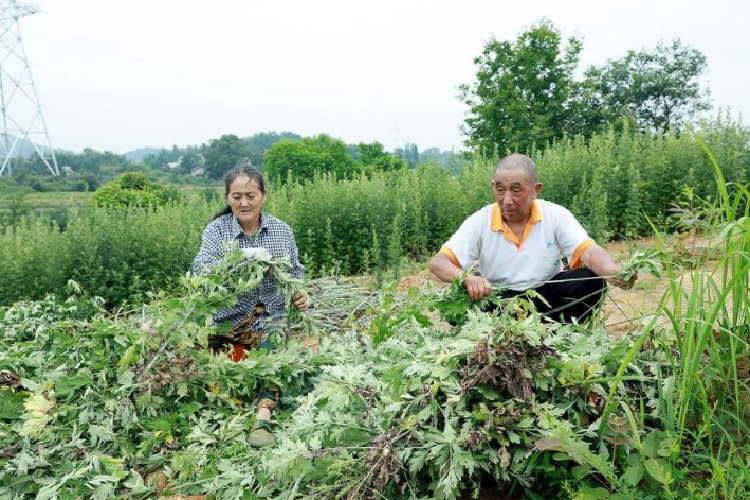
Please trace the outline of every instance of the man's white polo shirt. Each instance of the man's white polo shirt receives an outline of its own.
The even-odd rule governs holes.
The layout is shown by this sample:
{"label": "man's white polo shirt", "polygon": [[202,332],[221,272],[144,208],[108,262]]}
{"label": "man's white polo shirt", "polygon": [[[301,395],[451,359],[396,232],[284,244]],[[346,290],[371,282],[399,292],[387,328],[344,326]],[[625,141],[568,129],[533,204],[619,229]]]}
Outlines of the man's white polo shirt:
{"label": "man's white polo shirt", "polygon": [[478,259],[480,273],[492,283],[513,290],[524,290],[540,286],[563,269],[561,257],[566,256],[572,270],[580,267],[580,256],[594,242],[569,210],[556,204],[542,200],[533,200],[530,218],[520,242],[512,231],[505,226],[499,207],[496,203],[484,207],[471,215],[440,250],[448,255],[456,266],[466,270]]}

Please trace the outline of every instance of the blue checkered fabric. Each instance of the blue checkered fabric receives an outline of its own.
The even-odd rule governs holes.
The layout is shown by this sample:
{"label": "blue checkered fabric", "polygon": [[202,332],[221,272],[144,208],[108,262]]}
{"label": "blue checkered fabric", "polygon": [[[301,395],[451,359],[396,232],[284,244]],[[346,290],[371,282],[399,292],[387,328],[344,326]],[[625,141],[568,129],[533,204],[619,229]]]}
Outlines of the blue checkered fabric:
{"label": "blue checkered fabric", "polygon": [[[303,278],[304,267],[299,261],[298,251],[292,230],[286,223],[265,213],[261,213],[260,226],[257,232],[251,237],[244,233],[234,214],[230,213],[221,216],[209,223],[203,233],[201,248],[193,263],[193,271],[198,274],[208,272],[225,257],[225,244],[236,241],[239,248],[264,248],[277,259],[288,258],[292,265],[290,273],[297,278]],[[263,328],[268,317],[274,318],[285,314],[285,301],[272,276],[265,276],[258,289],[251,293],[238,295],[238,303],[230,310],[220,309],[214,317],[214,325],[230,320],[235,327],[252,312],[257,304],[264,304],[267,313],[252,326],[253,330]]]}

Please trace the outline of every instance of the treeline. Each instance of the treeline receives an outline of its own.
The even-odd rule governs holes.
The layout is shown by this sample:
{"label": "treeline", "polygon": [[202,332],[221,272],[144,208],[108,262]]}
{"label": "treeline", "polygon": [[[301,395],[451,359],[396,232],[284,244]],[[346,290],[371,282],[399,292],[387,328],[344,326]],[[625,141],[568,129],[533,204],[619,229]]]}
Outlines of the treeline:
{"label": "treeline", "polygon": [[51,175],[48,168],[37,155],[30,156],[26,159],[14,159],[13,171],[12,176],[3,176],[0,180],[0,189],[11,191],[27,189],[35,192],[72,191],[80,192],[93,191],[116,175],[124,172],[137,171],[141,169],[140,165],[134,163],[124,156],[108,152],[100,152],[86,147],[81,153],[59,151],[55,153],[60,173],[60,177]]}
{"label": "treeline", "polygon": [[250,164],[262,171],[266,170],[266,163],[270,166],[269,177],[286,178],[290,169],[296,178],[311,177],[314,172],[330,172],[342,177],[365,171],[416,168],[420,162],[433,161],[448,168],[458,168],[459,160],[452,152],[431,148],[420,152],[416,144],[409,143],[389,153],[380,142],[349,144],[325,134],[307,138],[290,132],[263,132],[246,137],[228,134],[199,145],[182,147],[174,145],[170,148],[145,148],[121,155],[110,152],[100,152],[88,148],[79,153],[61,151],[55,152],[61,176],[52,176],[43,161],[35,156],[14,160],[13,175],[0,178],[0,190],[15,191],[26,189],[34,192],[69,191],[94,191],[120,174],[131,172],[142,172],[152,180],[177,184],[210,185],[227,171],[239,165]]}
{"label": "treeline", "polygon": [[0,238],[0,304],[7,305],[23,298],[40,298],[51,292],[66,297],[68,279],[76,280],[88,294],[104,297],[109,306],[120,305],[127,301],[135,302],[143,298],[145,293],[152,290],[167,289],[187,271],[197,251],[201,232],[207,221],[211,208],[199,203],[192,206],[174,205],[153,209],[136,207],[119,210],[92,207],[84,211],[69,214],[66,231],[61,231],[47,219],[34,217],[12,228],[7,228]]}
{"label": "treeline", "polygon": [[589,137],[606,130],[609,126],[626,124],[631,130],[660,134],[681,130],[686,122],[695,123],[701,112],[710,109],[709,90],[700,85],[708,67],[707,57],[698,50],[685,45],[678,39],[668,43],[660,42],[652,49],[629,50],[621,57],[584,69],[582,78],[577,77],[583,42],[573,37],[564,40],[560,32],[549,20],[543,19],[519,34],[515,40],[500,40],[492,37],[485,43],[482,53],[474,59],[477,70],[473,83],[462,85],[459,97],[469,108],[462,128],[467,137],[466,145],[485,155],[502,155],[510,151],[525,153],[544,149],[554,141],[579,136]]}
{"label": "treeline", "polygon": [[[305,183],[290,176],[284,184],[271,183],[266,211],[288,222],[294,230],[302,259],[310,276],[334,272],[367,273],[396,266],[406,259],[422,260],[433,254],[470,213],[494,200],[489,184],[495,162],[476,155],[457,175],[434,163],[421,164],[415,169],[363,172],[343,180],[331,174],[317,174]],[[200,243],[201,232],[223,201],[200,201],[147,208],[131,207],[118,210],[93,207],[84,212],[71,213],[65,232],[46,220],[33,218],[0,234],[0,305],[26,297],[38,298],[49,292],[63,292],[70,277],[78,281],[86,291],[105,297],[111,305],[136,300],[148,291],[169,286],[178,276],[188,270]],[[692,134],[646,134],[626,129],[556,142],[535,157],[544,187],[540,197],[569,206],[598,242],[611,238],[643,236],[652,233],[646,215],[661,229],[672,231],[679,223],[672,209],[679,205],[694,209],[683,214],[697,217],[708,208],[698,200],[716,198],[711,162]],[[720,162],[728,182],[744,184],[750,177],[750,132],[739,123],[721,116],[702,125],[703,136]]]}
{"label": "treeline", "polygon": [[127,155],[132,159],[137,159],[152,170],[163,170],[174,165],[177,173],[188,174],[200,167],[204,168],[208,176],[215,179],[221,178],[222,174],[240,164],[249,164],[264,172],[271,162],[271,175],[286,175],[286,170],[293,170],[294,177],[304,177],[314,171],[338,174],[342,171],[375,169],[388,170],[402,167],[415,168],[420,163],[431,160],[448,168],[455,163],[455,153],[432,147],[421,152],[416,144],[407,143],[391,152],[386,151],[384,145],[379,142],[351,144],[324,133],[307,138],[291,132],[264,132],[241,138],[234,134],[226,134],[198,146],[179,147],[175,144],[171,149],[143,150],[138,154]]}

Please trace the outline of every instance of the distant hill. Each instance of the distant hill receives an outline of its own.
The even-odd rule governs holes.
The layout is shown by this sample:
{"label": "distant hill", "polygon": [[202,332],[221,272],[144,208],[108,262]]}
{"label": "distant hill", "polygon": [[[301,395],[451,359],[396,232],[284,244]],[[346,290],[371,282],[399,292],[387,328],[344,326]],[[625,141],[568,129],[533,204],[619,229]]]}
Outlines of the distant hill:
{"label": "distant hill", "polygon": [[156,155],[160,152],[162,148],[145,147],[137,149],[124,153],[123,157],[124,156],[128,159],[135,162],[141,162],[146,156],[151,155]]}

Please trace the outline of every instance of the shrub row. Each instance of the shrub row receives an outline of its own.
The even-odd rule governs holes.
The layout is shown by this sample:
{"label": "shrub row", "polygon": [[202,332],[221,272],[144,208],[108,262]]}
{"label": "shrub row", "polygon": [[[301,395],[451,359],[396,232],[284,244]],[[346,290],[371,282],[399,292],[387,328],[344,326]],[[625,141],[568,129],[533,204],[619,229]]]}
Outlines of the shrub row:
{"label": "shrub row", "polygon": [[715,197],[716,188],[711,160],[698,141],[704,140],[715,155],[724,172],[727,181],[731,183],[747,183],[750,178],[750,133],[747,128],[726,118],[719,117],[701,127],[701,139],[697,140],[690,134],[660,136],[644,135],[626,130],[621,133],[610,132],[592,137],[587,143],[580,137],[571,140],[558,142],[535,158],[540,180],[545,185],[541,197],[568,207],[599,242],[615,238],[631,238],[650,234],[651,230],[646,215],[662,229],[669,230],[671,209],[681,198],[685,188],[691,188],[694,193],[702,198]]}
{"label": "shrub row", "polygon": [[294,229],[300,252],[306,265],[315,273],[334,270],[345,273],[367,272],[397,264],[402,257],[421,258],[435,251],[460,224],[467,214],[492,201],[492,193],[488,186],[493,166],[486,162],[481,161],[465,167],[462,175],[456,176],[433,164],[426,164],[412,171],[379,172],[342,181],[326,176],[319,176],[312,183],[286,185],[268,199],[267,209],[289,223]]}
{"label": "shrub row", "polygon": [[[265,210],[292,225],[303,261],[311,276],[335,272],[351,274],[397,266],[403,258],[422,259],[434,253],[470,213],[493,200],[490,182],[495,161],[477,158],[464,164],[458,176],[435,164],[424,164],[413,170],[371,173],[342,181],[322,174],[305,183],[290,182],[271,189]],[[22,298],[39,298],[48,292],[61,292],[72,277],[91,293],[104,296],[111,305],[135,299],[147,291],[166,287],[189,268],[200,244],[200,233],[222,202],[199,200],[154,209],[136,208],[117,210],[98,208],[70,212],[66,230],[61,232],[54,223],[34,218],[0,233],[0,305]],[[656,137],[626,131],[595,136],[588,143],[579,138],[555,144],[535,158],[544,188],[540,197],[568,206],[600,243],[614,237],[637,237],[651,233],[646,214],[661,228],[669,228],[669,210],[688,186],[702,198],[710,198],[716,190],[708,157],[691,134]],[[730,122],[707,127],[705,136],[730,182],[746,182],[750,177],[750,159],[747,129]]]}
{"label": "shrub row", "polygon": [[110,305],[118,305],[129,299],[136,300],[147,291],[167,287],[187,270],[197,250],[201,232],[207,221],[210,210],[204,203],[193,206],[169,206],[151,210],[140,208],[113,210],[97,208],[71,212],[66,230],[61,232],[56,224],[41,218],[33,218],[5,231],[0,237],[0,304],[8,304],[22,298],[39,298],[48,293],[64,294],[69,279],[74,279],[86,292],[104,297]]}

